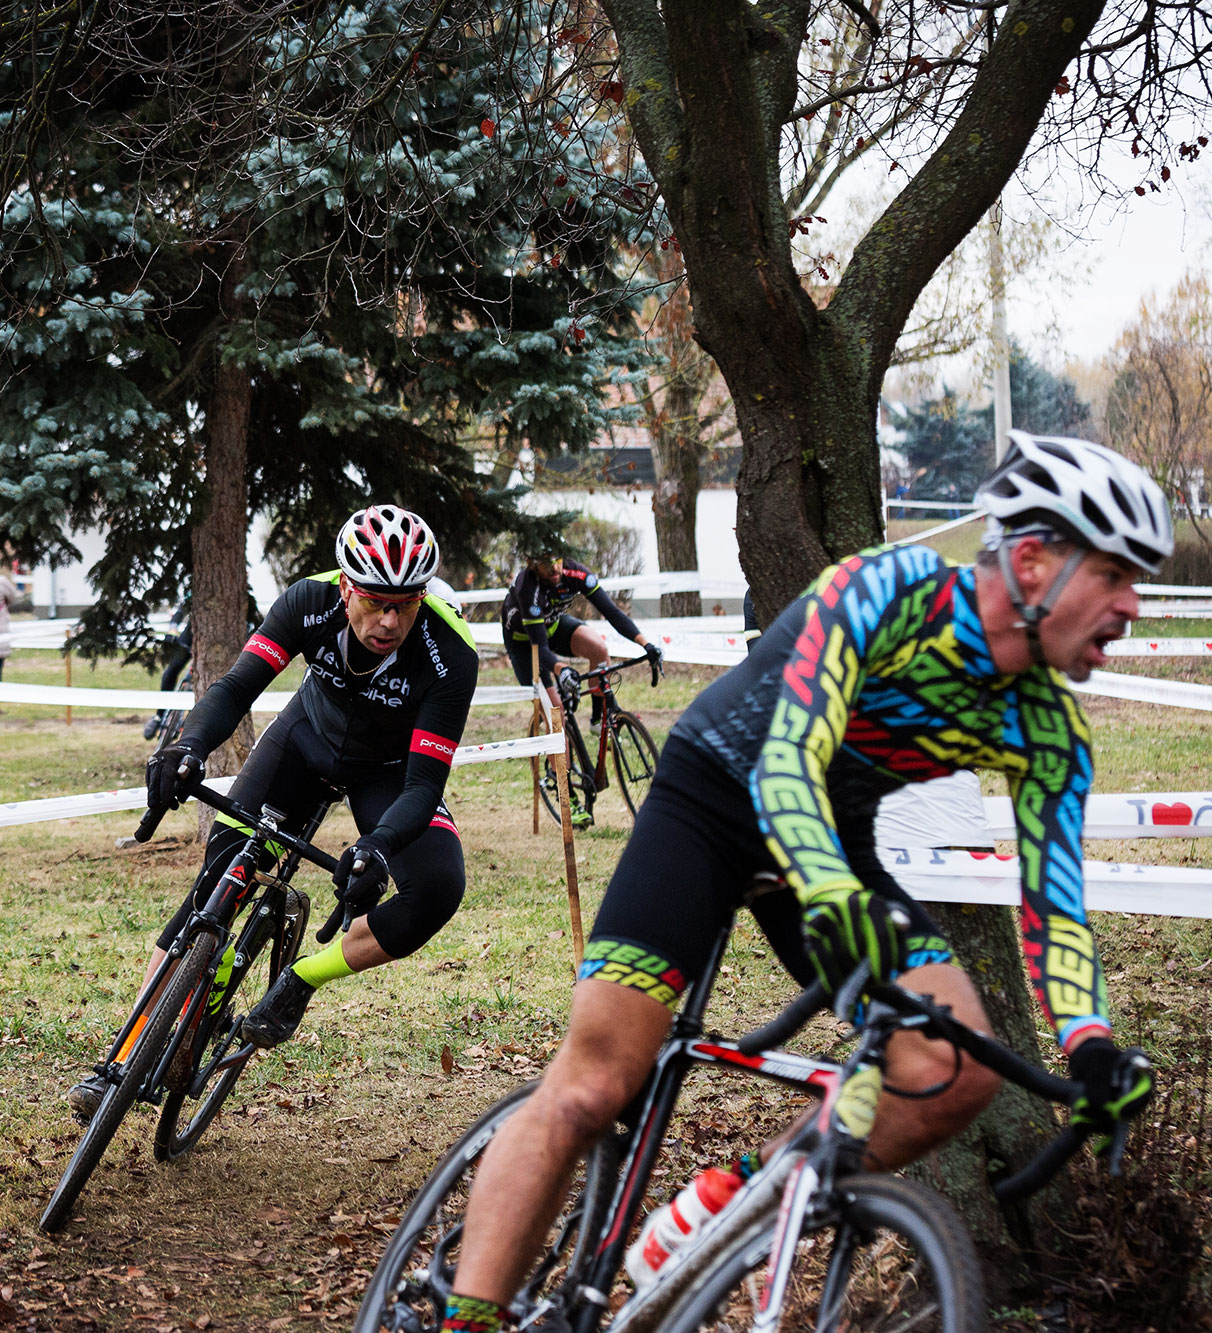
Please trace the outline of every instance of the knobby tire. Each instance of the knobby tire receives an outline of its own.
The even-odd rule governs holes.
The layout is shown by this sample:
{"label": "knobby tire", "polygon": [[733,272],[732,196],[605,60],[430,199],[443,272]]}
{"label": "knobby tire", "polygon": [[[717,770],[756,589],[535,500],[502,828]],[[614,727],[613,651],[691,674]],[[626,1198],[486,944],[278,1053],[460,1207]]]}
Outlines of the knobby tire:
{"label": "knobby tire", "polygon": [[[575,794],[584,809],[592,811],[597,793],[591,781],[587,782],[578,758],[575,745],[570,743],[567,747],[569,764],[568,779],[570,798]],[[540,791],[545,806],[557,824],[561,823],[557,773],[550,756],[540,756],[542,763],[539,779]],[[548,733],[546,722],[540,718],[532,718],[529,731],[530,737]]]}
{"label": "knobby tire", "polygon": [[[352,1333],[376,1333],[405,1327],[416,1333],[436,1333],[444,1316],[444,1302],[457,1262],[465,1208],[471,1180],[484,1149],[502,1125],[535,1090],[537,1082],[515,1090],[484,1113],[446,1153],[407,1209],[369,1283]],[[591,1258],[613,1189],[620,1154],[613,1136],[607,1136],[597,1144],[587,1163],[578,1169],[567,1205],[549,1233],[543,1259],[527,1278],[522,1299],[527,1306],[579,1276]]]}
{"label": "knobby tire", "polygon": [[72,1158],[40,1219],[40,1228],[48,1233],[58,1230],[67,1218],[72,1207],[160,1056],[187,999],[204,974],[218,942],[212,934],[201,933],[178,963],[123,1065],[123,1076],[120,1082],[109,1086],[97,1110],[90,1121]]}
{"label": "knobby tire", "polygon": [[657,747],[646,727],[635,715],[625,711],[619,711],[614,717],[612,727],[612,749],[615,772],[625,801],[633,817],[648,794],[657,763]]}
{"label": "knobby tire", "polygon": [[[782,1310],[782,1327],[830,1333],[985,1333],[987,1310],[981,1268],[968,1232],[948,1202],[917,1182],[891,1177],[859,1175],[841,1184],[838,1219],[833,1225],[803,1232]],[[693,1333],[697,1330],[738,1333],[750,1326],[757,1312],[778,1211],[773,1207],[767,1219],[749,1228],[662,1322],[662,1333]]]}

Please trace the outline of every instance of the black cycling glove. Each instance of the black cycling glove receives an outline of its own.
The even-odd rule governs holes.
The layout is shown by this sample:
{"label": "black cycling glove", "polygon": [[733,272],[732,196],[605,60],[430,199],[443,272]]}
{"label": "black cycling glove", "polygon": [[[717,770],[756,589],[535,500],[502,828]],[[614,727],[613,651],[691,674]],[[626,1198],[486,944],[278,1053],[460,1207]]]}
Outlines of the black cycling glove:
{"label": "black cycling glove", "polygon": [[649,643],[644,645],[643,650],[652,668],[652,685],[656,687],[658,675],[663,672],[663,653],[659,646]]}
{"label": "black cycling glove", "polygon": [[1069,1059],[1070,1075],[1084,1085],[1084,1095],[1074,1104],[1073,1123],[1092,1125],[1096,1130],[1107,1131],[1139,1114],[1152,1095],[1154,1083],[1152,1066],[1139,1048],[1120,1049],[1110,1038],[1092,1036],[1075,1048]]}
{"label": "black cycling glove", "polygon": [[193,742],[182,741],[153,753],[146,762],[147,806],[152,809],[167,807],[176,809],[195,784],[205,777],[205,752]]}
{"label": "black cycling glove", "polygon": [[892,917],[889,904],[870,890],[838,888],[814,894],[805,909],[804,929],[810,961],[820,981],[830,995],[835,995],[850,974],[863,961],[869,962],[873,981],[890,981],[905,965],[905,936]]}
{"label": "black cycling glove", "polygon": [[574,669],[565,665],[558,673],[557,686],[562,703],[566,711],[574,713],[579,699],[579,679]]}
{"label": "black cycling glove", "polygon": [[[384,840],[374,834],[362,836],[342,853],[333,876],[337,899],[345,905],[345,929],[352,919],[368,912],[376,905],[390,883],[387,846]],[[364,865],[360,873],[354,873],[355,861]]]}

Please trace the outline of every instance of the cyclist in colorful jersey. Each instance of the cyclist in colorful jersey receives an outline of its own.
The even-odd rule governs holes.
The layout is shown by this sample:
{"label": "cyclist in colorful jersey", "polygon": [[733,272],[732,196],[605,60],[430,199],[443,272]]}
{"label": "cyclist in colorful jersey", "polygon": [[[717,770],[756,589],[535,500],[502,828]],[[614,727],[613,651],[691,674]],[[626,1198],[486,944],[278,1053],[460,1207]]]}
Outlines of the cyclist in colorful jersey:
{"label": "cyclist in colorful jersey", "polygon": [[[557,712],[562,708],[562,694],[572,685],[571,670],[560,658],[586,657],[591,672],[608,661],[605,636],[565,610],[578,595],[584,596],[622,637],[635,641],[653,663],[661,663],[662,653],[604,591],[597,575],[581,563],[560,554],[546,553],[527,560],[526,567],[517,574],[505,597],[502,612],[503,640],[517,679],[522,686],[533,683],[532,645],[537,645],[540,677]],[[599,684],[590,687],[590,728],[600,725],[603,705]],[[573,825],[586,826],[592,823],[592,815],[577,804],[574,795],[572,814]]]}
{"label": "cyclist in colorful jersey", "polygon": [[[903,893],[876,856],[872,827],[879,797],[891,788],[962,768],[994,768],[1007,774],[1019,825],[1025,950],[1034,986],[1086,1095],[1075,1113],[1104,1125],[1141,1108],[1152,1082],[1112,1040],[1103,979],[1083,905],[1081,829],[1092,772],[1087,721],[1062,676],[1084,681],[1140,610],[1133,580],[1158,567],[1174,543],[1161,490],[1135,465],[1098,445],[1013,433],[1008,456],[977,494],[991,516],[986,546],[975,568],[954,567],[924,546],[864,552],[829,569],[767,628],[750,655],[699,696],[674,726],[587,945],[567,1036],[536,1093],[492,1140],[471,1195],[447,1327],[495,1329],[559,1203],[573,1162],[637,1093],[668,1031],[679,997],[758,872],[781,874],[799,897],[805,956],[787,961],[800,980],[819,979],[832,992],[860,960],[875,974],[933,995],[977,1030],[991,1028],[976,992],[926,911]],[[890,1044],[888,1082],[902,1090],[947,1085],[938,1096],[879,1105],[869,1166],[895,1169],[959,1131],[990,1101],[997,1077],[942,1044],[906,1032]],[[748,1154],[733,1169],[742,1178],[762,1155]],[[905,934],[893,922],[894,907],[910,918]],[[771,894],[776,914],[789,895]]]}
{"label": "cyclist in colorful jersey", "polygon": [[[230,669],[189,713],[181,741],[149,759],[148,806],[176,805],[195,778],[204,775],[207,754],[232,735],[241,718],[295,656],[301,654],[309,667],[295,696],[263,732],[232,788],[232,797],[254,811],[267,803],[287,813],[284,827],[296,833],[320,801],[324,782],[345,790],[360,836],[341,856],[334,879],[350,925],[328,947],[288,968],[244,1021],[244,1034],[262,1048],[292,1036],[316,987],[415,952],[450,920],[463,896],[465,877],[460,835],[442,796],[476,685],[479,655],[459,612],[426,590],[440,555],[430,528],[413,513],[391,504],[359,509],[343,526],[335,546],[339,570],[298,581],[281,595]],[[220,814],[212,827],[202,872],[183,905],[161,933],[145,978],[150,977],[197,901],[204,902],[246,834]],[[77,1115],[91,1116],[106,1087],[99,1075],[73,1088],[68,1099]],[[395,893],[379,902],[394,881]]]}

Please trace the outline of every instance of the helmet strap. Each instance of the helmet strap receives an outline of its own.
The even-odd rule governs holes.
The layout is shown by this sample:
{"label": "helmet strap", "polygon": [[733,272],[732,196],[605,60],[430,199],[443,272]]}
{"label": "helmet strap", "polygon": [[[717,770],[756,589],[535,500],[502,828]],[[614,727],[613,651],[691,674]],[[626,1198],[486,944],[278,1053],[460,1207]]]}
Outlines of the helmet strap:
{"label": "helmet strap", "polygon": [[1046,665],[1039,637],[1039,626],[1051,612],[1064,588],[1088,553],[1084,547],[1075,549],[1058,571],[1051,585],[1038,603],[1031,605],[1026,603],[1011,561],[1012,543],[1003,541],[998,550],[998,563],[1012,604],[1021,618],[1021,627],[1025,629],[1030,657],[1035,665]]}

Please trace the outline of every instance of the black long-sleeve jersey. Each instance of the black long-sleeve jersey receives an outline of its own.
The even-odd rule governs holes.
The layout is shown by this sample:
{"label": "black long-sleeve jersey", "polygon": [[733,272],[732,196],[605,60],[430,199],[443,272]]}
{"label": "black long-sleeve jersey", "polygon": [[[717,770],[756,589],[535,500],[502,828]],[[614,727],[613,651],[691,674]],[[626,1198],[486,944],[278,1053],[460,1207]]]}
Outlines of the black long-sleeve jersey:
{"label": "black long-sleeve jersey", "polygon": [[462,736],[478,674],[478,655],[469,631],[459,612],[437,597],[427,596],[402,646],[375,665],[351,633],[334,571],[298,581],[279,597],[230,670],[212,686],[189,715],[183,739],[207,753],[227,739],[261,693],[297,654],[302,654],[309,667],[288,709],[302,709],[317,737],[330,748],[329,762],[351,772],[400,765],[404,767],[402,796],[384,813],[379,829],[397,851],[427,827],[442,796],[456,748]]}
{"label": "black long-sleeve jersey", "polygon": [[616,605],[601,585],[597,575],[576,560],[566,559],[560,577],[553,583],[543,583],[535,570],[525,568],[517,574],[506,595],[502,610],[502,626],[506,641],[523,642],[529,641],[539,646],[540,672],[545,685],[551,683],[550,674],[555,658],[548,641],[558,628],[560,617],[578,595],[583,595],[620,635],[634,641],[641,633],[633,620]]}

